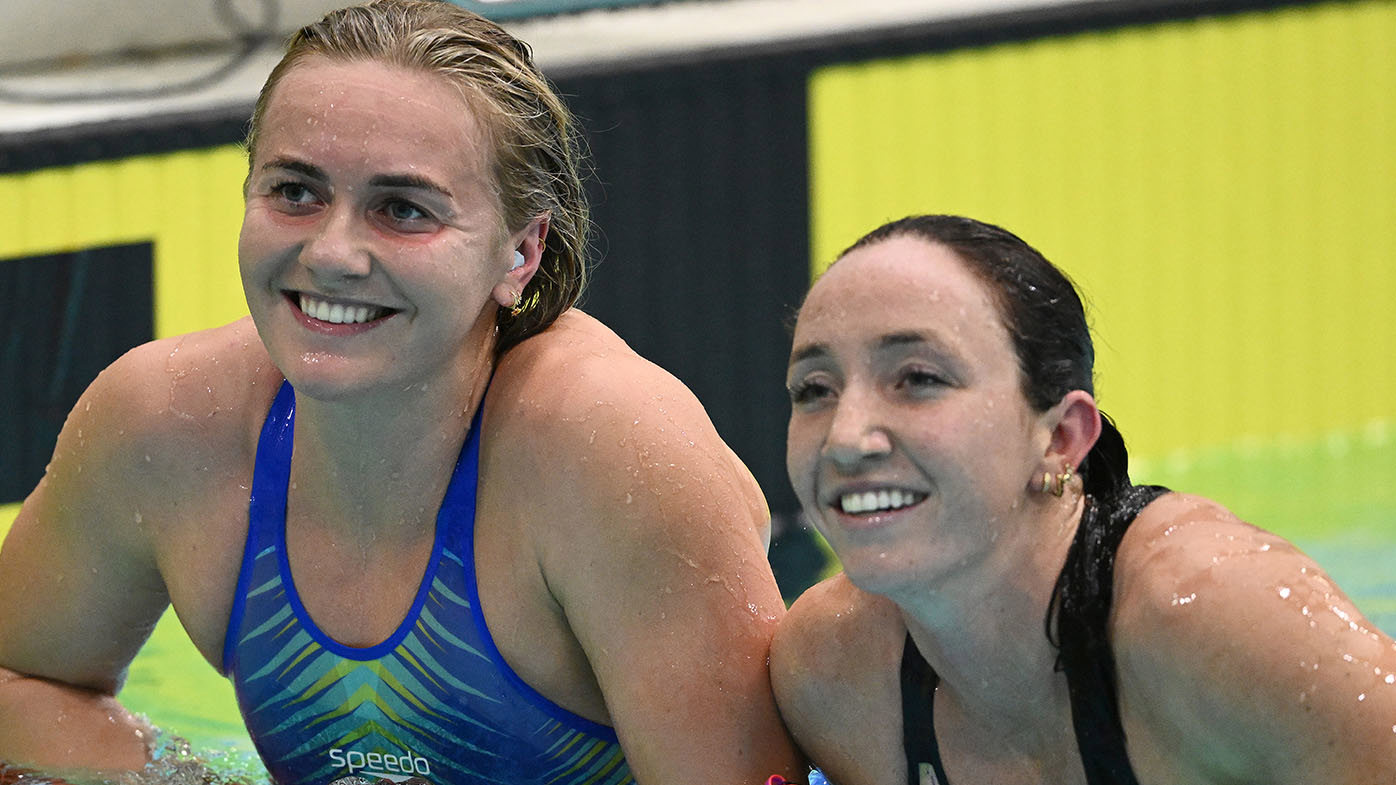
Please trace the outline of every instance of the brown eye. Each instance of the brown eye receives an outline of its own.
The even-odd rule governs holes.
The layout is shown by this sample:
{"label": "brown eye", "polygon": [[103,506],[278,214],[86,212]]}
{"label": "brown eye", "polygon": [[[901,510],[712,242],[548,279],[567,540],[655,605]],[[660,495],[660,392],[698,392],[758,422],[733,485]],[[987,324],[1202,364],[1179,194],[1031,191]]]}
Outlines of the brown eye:
{"label": "brown eye", "polygon": [[786,386],[792,405],[806,405],[833,396],[833,390],[827,385],[812,381],[801,381]]}
{"label": "brown eye", "polygon": [[913,392],[924,392],[937,390],[950,384],[949,380],[944,376],[931,370],[919,368],[909,368],[904,370],[898,382],[898,386]]}

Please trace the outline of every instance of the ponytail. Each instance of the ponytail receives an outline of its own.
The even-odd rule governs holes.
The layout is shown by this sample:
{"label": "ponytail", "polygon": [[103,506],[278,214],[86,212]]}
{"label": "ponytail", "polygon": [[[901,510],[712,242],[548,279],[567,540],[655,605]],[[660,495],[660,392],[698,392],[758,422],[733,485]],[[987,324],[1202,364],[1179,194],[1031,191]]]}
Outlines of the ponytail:
{"label": "ponytail", "polygon": [[1096,500],[1097,504],[1103,503],[1107,504],[1130,485],[1128,470],[1128,453],[1122,436],[1110,417],[1101,411],[1102,432],[1077,470],[1083,480],[1085,493]]}

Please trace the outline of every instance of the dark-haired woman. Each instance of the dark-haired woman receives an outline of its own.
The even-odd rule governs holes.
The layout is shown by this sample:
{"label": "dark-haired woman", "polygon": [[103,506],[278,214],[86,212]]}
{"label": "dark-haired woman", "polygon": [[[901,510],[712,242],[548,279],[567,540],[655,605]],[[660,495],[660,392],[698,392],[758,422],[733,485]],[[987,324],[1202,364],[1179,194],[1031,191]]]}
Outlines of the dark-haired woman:
{"label": "dark-haired woman", "polygon": [[958,217],[921,215],[885,225],[859,241],[814,285],[798,318],[788,375],[792,403],[787,468],[807,515],[836,551],[845,571],[805,593],[783,622],[772,651],[773,681],[783,716],[806,752],[837,785],[1021,783],[1390,783],[1396,777],[1396,644],[1372,626],[1315,564],[1287,542],[1240,520],[1212,500],[1129,483],[1123,440],[1098,410],[1092,394],[1093,351],[1080,300],[1068,279],[1022,240],[997,227]]}

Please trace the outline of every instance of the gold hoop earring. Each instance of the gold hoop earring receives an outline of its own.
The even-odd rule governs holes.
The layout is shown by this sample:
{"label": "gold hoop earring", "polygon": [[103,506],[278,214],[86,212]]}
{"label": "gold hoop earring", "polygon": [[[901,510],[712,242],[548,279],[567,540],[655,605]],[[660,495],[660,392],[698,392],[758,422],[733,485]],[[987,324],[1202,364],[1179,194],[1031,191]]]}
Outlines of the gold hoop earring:
{"label": "gold hoop earring", "polygon": [[1073,476],[1073,469],[1068,464],[1062,473],[1058,474],[1056,478],[1057,482],[1052,491],[1053,495],[1059,497],[1063,495],[1066,488]]}
{"label": "gold hoop earring", "polygon": [[1052,491],[1052,476],[1050,472],[1044,472],[1042,480],[1041,493],[1046,494]]}
{"label": "gold hoop earring", "polygon": [[524,309],[522,305],[522,290],[514,293],[513,303],[510,309],[510,315],[516,317],[522,313]]}

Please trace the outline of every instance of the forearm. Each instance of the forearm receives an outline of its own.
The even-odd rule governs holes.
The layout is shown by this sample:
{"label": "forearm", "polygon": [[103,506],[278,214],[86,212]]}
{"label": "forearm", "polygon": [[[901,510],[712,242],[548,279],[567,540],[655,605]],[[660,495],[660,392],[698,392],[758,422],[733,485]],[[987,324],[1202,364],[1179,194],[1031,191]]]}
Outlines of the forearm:
{"label": "forearm", "polygon": [[147,740],[150,736],[150,728],[131,714],[111,695],[29,676],[0,667],[0,761],[42,769],[138,770],[148,762]]}

